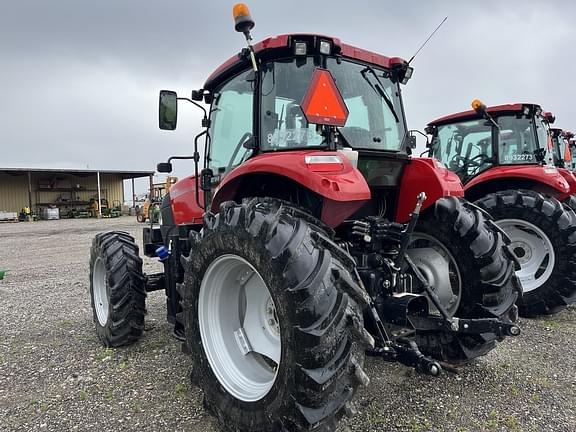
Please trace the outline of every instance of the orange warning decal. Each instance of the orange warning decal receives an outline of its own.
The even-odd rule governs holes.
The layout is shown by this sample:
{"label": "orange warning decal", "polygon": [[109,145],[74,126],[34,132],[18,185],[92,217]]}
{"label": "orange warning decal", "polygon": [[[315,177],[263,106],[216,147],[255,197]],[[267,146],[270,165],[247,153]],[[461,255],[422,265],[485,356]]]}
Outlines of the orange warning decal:
{"label": "orange warning decal", "polygon": [[344,126],[348,117],[349,112],[343,99],[330,72],[325,69],[317,68],[314,72],[309,86],[301,104],[301,108],[309,123],[320,124],[335,126]]}

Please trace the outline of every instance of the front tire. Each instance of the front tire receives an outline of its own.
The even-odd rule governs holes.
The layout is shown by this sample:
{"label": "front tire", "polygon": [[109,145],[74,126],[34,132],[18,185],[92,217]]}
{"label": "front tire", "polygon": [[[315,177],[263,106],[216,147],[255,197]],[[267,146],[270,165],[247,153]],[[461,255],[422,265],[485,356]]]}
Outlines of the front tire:
{"label": "front tire", "polygon": [[490,213],[497,223],[511,238],[511,248],[519,260],[521,267],[517,274],[521,281],[524,293],[519,305],[521,314],[528,317],[558,312],[576,300],[576,216],[573,211],[554,198],[545,196],[536,192],[527,190],[507,190],[488,195],[477,201],[478,205]]}
{"label": "front tire", "polygon": [[184,280],[180,286],[187,343],[193,359],[193,379],[204,391],[206,408],[217,418],[223,430],[262,432],[288,430],[334,430],[359,384],[369,381],[362,369],[365,349],[360,340],[364,332],[361,309],[350,293],[359,290],[350,271],[353,261],[325,236],[321,229],[308,220],[298,217],[298,210],[272,199],[255,199],[240,205],[232,202],[223,203],[217,215],[206,214],[201,235],[191,234],[191,254],[182,260],[185,273]]}
{"label": "front tire", "polygon": [[142,260],[139,256],[138,247],[131,236],[124,232],[111,231],[97,234],[92,243],[90,262],[90,289],[93,317],[98,337],[106,347],[115,347],[131,344],[140,338],[144,329],[145,303],[146,296],[145,283],[145,277],[142,271]]}
{"label": "front tire", "polygon": [[[462,318],[496,318],[509,322],[517,321],[517,312],[515,302],[520,291],[519,283],[514,274],[514,262],[511,258],[501,233],[487,221],[483,212],[463,199],[452,197],[446,197],[439,200],[429,209],[421,215],[408,253],[441,300],[442,304],[451,316]],[[417,332],[416,339],[421,351],[437,359],[452,363],[462,363],[487,353],[494,348],[498,338],[494,333],[476,334],[462,334],[439,331]]]}

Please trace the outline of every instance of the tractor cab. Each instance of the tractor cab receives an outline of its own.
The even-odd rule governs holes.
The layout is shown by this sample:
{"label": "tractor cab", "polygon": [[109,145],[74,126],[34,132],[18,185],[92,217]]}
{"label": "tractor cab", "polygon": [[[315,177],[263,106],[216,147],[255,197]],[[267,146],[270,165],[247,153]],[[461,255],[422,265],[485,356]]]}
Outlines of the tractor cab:
{"label": "tractor cab", "polygon": [[574,137],[574,133],[569,131],[566,139],[567,145],[570,151],[571,161],[570,166],[568,167],[572,172],[576,171],[576,140]]}
{"label": "tractor cab", "polygon": [[[389,219],[407,221],[420,190],[415,189],[423,171],[428,172],[440,183],[437,195],[424,204],[425,209],[436,198],[446,195],[461,196],[463,192],[458,179],[431,159],[417,161],[408,157],[416,142],[407,129],[400,89],[412,76],[412,69],[405,60],[397,57],[387,57],[346,44],[336,38],[312,34],[290,34],[268,38],[247,48],[221,65],[207,80],[201,90],[193,91],[191,99],[177,97],[174,92],[162,91],[160,97],[160,128],[174,129],[178,99],[210,104],[203,123],[206,128],[197,138],[194,156],[197,166],[197,173],[175,185],[174,194],[189,202],[195,195],[195,214],[191,219],[190,205],[175,206],[175,223],[199,223],[205,207],[213,209],[226,199],[238,201],[249,196],[277,196],[287,201],[298,203],[316,217],[334,227],[356,212],[386,215]],[[398,201],[403,185],[412,198],[404,204]],[[159,164],[159,170],[171,169],[171,164]],[[200,138],[205,142],[203,152],[199,147]],[[413,176],[404,169],[411,164]],[[360,177],[362,186],[353,186]]]}
{"label": "tractor cab", "polygon": [[570,145],[571,138],[573,137],[573,133],[557,128],[550,128],[550,133],[552,141],[553,151],[553,162],[556,167],[573,171],[575,166]]}
{"label": "tractor cab", "polygon": [[499,166],[509,166],[513,168],[519,165],[531,165],[536,166],[544,164],[548,147],[547,131],[541,115],[541,108],[534,104],[512,104],[490,107],[483,110],[471,110],[440,118],[430,123],[427,130],[432,136],[431,155],[439,160],[460,177],[464,184],[474,177],[489,169]]}

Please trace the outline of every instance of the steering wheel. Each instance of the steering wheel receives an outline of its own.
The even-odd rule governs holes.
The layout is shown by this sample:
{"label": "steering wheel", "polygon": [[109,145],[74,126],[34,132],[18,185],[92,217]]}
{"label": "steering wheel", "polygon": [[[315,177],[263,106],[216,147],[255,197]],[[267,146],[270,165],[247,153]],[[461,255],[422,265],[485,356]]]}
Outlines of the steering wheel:
{"label": "steering wheel", "polygon": [[[230,171],[242,146],[248,139],[252,137],[252,133],[251,132],[247,132],[243,134],[235,148],[235,149],[226,168],[226,172]],[[247,151],[243,156],[242,160],[245,158]]]}
{"label": "steering wheel", "polygon": [[477,155],[470,159],[463,157],[459,155],[455,155],[453,159],[449,163],[450,170],[454,171],[457,175],[458,174],[470,168],[478,168],[484,163],[486,159],[490,158],[486,155],[481,153]]}

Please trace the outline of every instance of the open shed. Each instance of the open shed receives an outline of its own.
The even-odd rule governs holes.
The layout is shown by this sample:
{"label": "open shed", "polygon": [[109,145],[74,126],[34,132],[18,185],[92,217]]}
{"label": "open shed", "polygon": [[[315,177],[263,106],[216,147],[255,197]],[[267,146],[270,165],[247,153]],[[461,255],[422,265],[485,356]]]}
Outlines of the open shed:
{"label": "open shed", "polygon": [[[20,212],[25,206],[40,215],[45,208],[57,208],[61,217],[66,217],[80,211],[84,211],[96,202],[102,204],[97,207],[99,215],[105,205],[111,206],[128,201],[134,205],[134,178],[149,177],[151,183],[154,172],[150,171],[92,170],[27,168],[0,168],[0,211],[9,212]],[[130,180],[132,187],[132,195],[127,201],[124,192],[124,182]]]}

